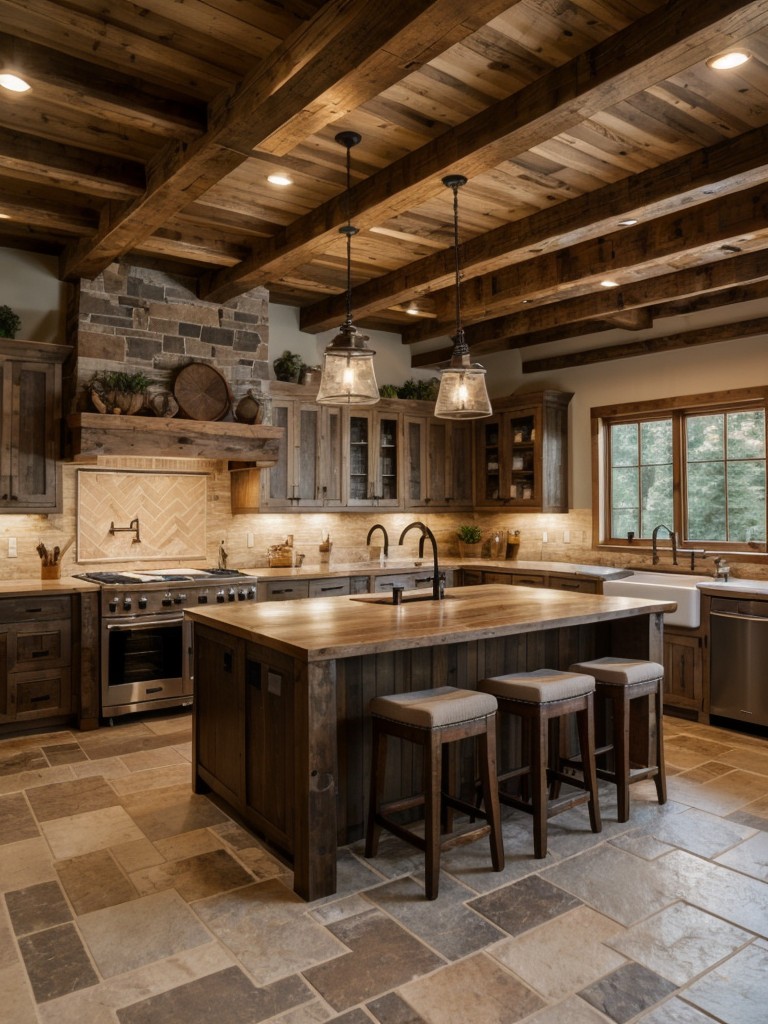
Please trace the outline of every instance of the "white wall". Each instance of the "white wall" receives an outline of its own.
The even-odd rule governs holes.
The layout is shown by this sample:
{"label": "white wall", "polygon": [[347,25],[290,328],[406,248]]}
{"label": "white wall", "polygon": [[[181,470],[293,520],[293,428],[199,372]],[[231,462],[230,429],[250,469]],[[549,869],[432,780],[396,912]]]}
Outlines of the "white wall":
{"label": "white wall", "polygon": [[57,280],[58,262],[56,258],[12,249],[0,248],[0,305],[9,305],[21,319],[21,328],[17,335],[18,339],[52,343],[64,343],[66,287]]}

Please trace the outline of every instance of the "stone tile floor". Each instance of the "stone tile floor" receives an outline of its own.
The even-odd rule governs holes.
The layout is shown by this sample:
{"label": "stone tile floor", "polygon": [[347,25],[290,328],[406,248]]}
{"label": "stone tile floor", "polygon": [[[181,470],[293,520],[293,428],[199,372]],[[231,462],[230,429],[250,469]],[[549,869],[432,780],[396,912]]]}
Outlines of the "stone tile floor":
{"label": "stone tile floor", "polygon": [[420,854],[391,837],[383,837],[378,858],[367,863],[359,843],[340,852],[338,895],[307,905],[292,893],[290,871],[271,852],[190,787],[190,714],[134,718],[92,733],[62,732],[0,740],[0,1018],[7,1024],[311,1024],[324,1021],[391,1024],[597,1024],[601,1022],[656,1024],[764,1024],[768,1005],[768,740],[667,717],[668,804],[658,807],[652,782],[633,785],[631,822],[618,824],[611,786],[601,786],[602,834],[592,835],[584,806],[550,820],[549,856],[541,862],[531,856],[530,818],[507,811],[504,828],[507,864],[502,874],[490,871],[487,845],[482,842],[452,850],[444,859],[439,900],[424,901]]}

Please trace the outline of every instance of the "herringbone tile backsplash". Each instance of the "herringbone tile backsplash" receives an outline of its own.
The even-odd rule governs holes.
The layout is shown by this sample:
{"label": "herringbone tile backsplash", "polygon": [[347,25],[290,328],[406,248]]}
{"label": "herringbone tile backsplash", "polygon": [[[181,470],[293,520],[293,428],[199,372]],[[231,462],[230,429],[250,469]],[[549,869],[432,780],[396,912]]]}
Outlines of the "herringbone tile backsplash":
{"label": "herringbone tile backsplash", "polygon": [[[206,496],[207,478],[206,474],[139,473],[99,470],[79,470],[77,492],[78,562],[150,561],[206,558]],[[136,542],[134,532],[109,533],[111,523],[118,527],[126,527],[138,517],[141,542]]]}

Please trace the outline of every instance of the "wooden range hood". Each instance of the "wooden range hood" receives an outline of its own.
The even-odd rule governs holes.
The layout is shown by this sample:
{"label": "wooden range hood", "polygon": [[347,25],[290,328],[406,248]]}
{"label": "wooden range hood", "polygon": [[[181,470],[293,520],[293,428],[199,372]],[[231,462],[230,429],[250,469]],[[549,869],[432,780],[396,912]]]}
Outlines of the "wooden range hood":
{"label": "wooden range hood", "polygon": [[71,454],[74,461],[89,461],[98,456],[185,458],[221,460],[248,464],[253,467],[266,468],[277,463],[280,443],[284,436],[283,428],[270,425],[252,425],[234,422],[203,421],[174,418],[154,418],[139,416],[106,415],[97,413],[77,413],[69,416],[67,422],[71,435]]}

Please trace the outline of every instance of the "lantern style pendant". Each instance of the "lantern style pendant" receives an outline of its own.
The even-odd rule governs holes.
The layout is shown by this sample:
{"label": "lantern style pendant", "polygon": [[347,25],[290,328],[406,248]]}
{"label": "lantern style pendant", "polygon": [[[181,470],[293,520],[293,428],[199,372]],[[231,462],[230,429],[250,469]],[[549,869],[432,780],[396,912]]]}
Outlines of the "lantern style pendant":
{"label": "lantern style pendant", "polygon": [[449,366],[440,371],[440,384],[434,412],[436,417],[450,419],[475,419],[491,415],[492,411],[485,380],[486,370],[480,363],[471,363],[469,350],[461,323],[458,221],[458,189],[468,181],[463,175],[449,175],[442,179],[444,185],[452,189],[454,205],[454,235],[456,290],[456,332],[453,338],[453,349]]}
{"label": "lantern style pendant", "polygon": [[350,149],[362,140],[358,133],[349,131],[337,134],[336,141],[345,146],[347,151],[346,172],[346,190],[349,222],[338,230],[346,236],[346,256],[347,276],[346,299],[346,316],[338,334],[325,350],[321,380],[316,402],[323,404],[346,405],[372,405],[380,400],[373,364],[374,351],[366,347],[367,337],[359,334],[352,321],[351,304],[351,240],[358,230],[349,223]]}

